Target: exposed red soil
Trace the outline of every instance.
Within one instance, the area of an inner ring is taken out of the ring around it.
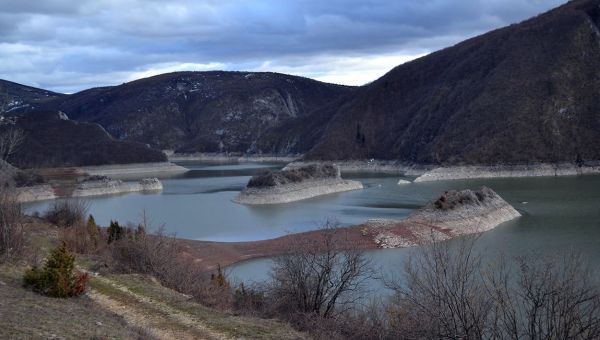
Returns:
[[[54,194],[58,197],[70,197],[77,186],[77,180],[85,177],[86,173],[81,168],[75,167],[69,167],[67,168],[46,168],[38,169],[37,173],[43,177],[45,181],[51,185],[54,191]]]
[[[191,258],[207,271],[213,270],[219,265],[223,267],[251,259],[280,256],[290,252],[298,241],[305,240],[311,242],[316,242],[332,230],[317,230],[294,234],[267,240],[244,242],[218,242],[187,240],[181,240],[184,250],[184,256]],[[377,249],[381,247],[375,242],[374,237],[381,232],[389,233],[402,238],[415,245],[430,241],[421,235],[426,235],[433,229],[449,236],[454,236],[450,230],[423,223],[408,221],[402,221],[380,227],[376,227],[364,224],[343,228],[335,229],[335,240],[340,249],[355,249],[360,250]]]

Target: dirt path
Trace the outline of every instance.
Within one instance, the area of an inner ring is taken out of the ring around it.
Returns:
[[[204,307],[192,301],[186,296],[164,287],[156,282],[140,276],[132,275],[123,275],[114,277],[105,277],[97,276],[92,278],[90,290],[87,295],[105,309],[123,317],[130,326],[143,329],[147,333],[158,339],[300,339],[305,337],[280,323],[270,320],[240,317],[231,315]]]
[[[210,330],[201,321],[189,314],[171,307],[159,301],[135,292],[126,287],[107,278],[101,277],[94,277],[96,289],[92,289],[87,295],[103,307],[123,317],[129,325],[143,328],[149,333],[160,339],[230,339],[228,337]]]

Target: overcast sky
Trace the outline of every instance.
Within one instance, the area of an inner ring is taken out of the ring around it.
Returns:
[[[386,1],[328,0],[214,0],[193,1],[172,0],[0,0],[0,78],[56,91],[69,93],[96,86],[113,85],[156,74],[182,70],[224,70],[273,71],[299,75],[334,83],[359,85],[372,81],[399,64],[495,28],[518,22],[566,2],[562,0],[390,0]]]

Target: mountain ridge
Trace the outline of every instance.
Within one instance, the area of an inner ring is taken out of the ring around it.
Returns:
[[[370,159],[395,160],[408,164],[454,165],[485,164],[577,163],[600,160],[600,121],[600,47],[600,0],[576,0],[524,21],[477,36],[396,67],[377,80],[361,87],[347,87],[279,73],[213,71],[205,72],[175,72],[137,80],[117,86],[96,88],[42,102],[39,107],[64,111],[74,119],[98,123],[118,139],[131,140],[182,153],[206,152],[247,154],[304,154],[306,160],[355,160]]]

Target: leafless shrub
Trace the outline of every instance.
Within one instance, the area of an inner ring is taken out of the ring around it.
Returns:
[[[72,199],[60,200],[56,200],[45,214],[44,216],[47,221],[61,227],[71,227],[85,224],[85,220],[88,215],[89,206],[89,202],[83,199],[71,198]]]
[[[386,307],[387,304],[385,300],[378,298],[369,301],[368,303],[359,305],[337,318],[337,324],[338,334],[341,334],[344,339],[395,339],[400,337],[394,335],[390,332],[389,317]]]
[[[124,227],[123,237],[110,243],[109,250],[113,269],[118,272],[147,274],[156,278],[165,286],[190,296],[205,305],[222,309],[230,309],[233,305],[233,294],[230,288],[226,274],[219,268],[212,274],[205,271],[193,260],[182,255],[181,243],[175,237],[165,234],[164,227],[160,227],[154,232],[149,232],[151,226],[143,213],[141,224]]]
[[[346,240],[341,239],[346,236],[340,229],[335,230],[335,224],[328,221],[320,233],[296,238],[291,247],[290,253],[274,259],[271,282],[265,287],[266,304],[272,315],[290,321],[300,329],[323,333],[332,329],[325,324],[336,324],[335,331],[337,331],[337,323],[326,319],[336,319],[352,308],[355,302],[360,299],[365,291],[364,283],[372,276],[371,264],[369,259],[360,251],[344,249],[340,246],[349,244]],[[318,324],[326,328],[317,329]]]
[[[499,339],[511,338],[516,339],[600,339],[600,291],[596,283],[592,281],[589,270],[587,270],[580,255],[570,253],[561,259],[543,259],[531,256],[517,258],[515,262],[517,270],[509,268],[504,260],[500,261],[500,265],[489,272],[488,283],[489,293],[495,304],[493,336]]]
[[[81,254],[91,254],[96,253],[104,247],[104,239],[105,239],[103,230],[97,226],[92,215],[89,216],[86,224],[79,222],[73,225],[66,227],[60,229],[60,238],[71,251]]]
[[[553,259],[542,260],[535,256],[520,257],[508,263],[503,259],[484,268],[481,263],[481,255],[475,254],[473,247],[476,238],[470,237],[450,242],[434,243],[416,250],[406,266],[404,282],[389,284],[395,291],[394,300],[387,306],[388,324],[391,336],[402,338],[437,339],[594,339],[600,338],[600,292],[597,283],[586,269],[580,256],[569,255],[559,260]]]
[[[168,269],[178,257],[179,251],[178,245],[174,237],[166,235],[163,227],[159,228],[155,233],[149,234],[146,233],[146,226],[140,225],[134,228],[130,226],[126,227],[125,237],[113,242],[111,250],[112,256],[116,262],[117,270],[123,272],[151,274],[152,275],[160,275]]]
[[[22,251],[24,244],[23,215],[21,205],[18,199],[18,195],[14,188],[5,186],[0,186],[0,260],[4,259],[8,259],[18,254]]]
[[[481,258],[473,253],[474,237],[468,237],[452,242],[435,242],[415,250],[405,267],[405,283],[388,284],[395,292],[395,303],[390,306],[391,325],[395,333],[409,338],[480,339],[485,337],[488,331],[488,322],[492,308],[492,302],[488,295],[482,294],[485,290],[480,274]]]

